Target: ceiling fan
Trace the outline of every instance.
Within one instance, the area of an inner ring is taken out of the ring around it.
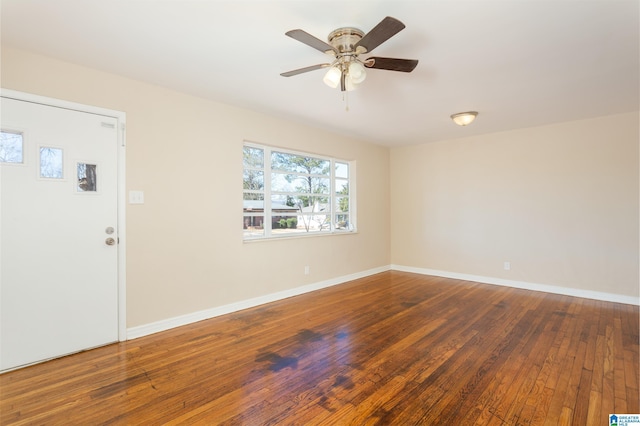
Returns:
[[[335,58],[332,62],[314,65],[282,73],[285,78],[307,72],[325,68],[329,68],[323,80],[329,86],[333,88],[340,86],[341,91],[352,91],[366,78],[365,68],[410,72],[417,66],[418,60],[378,57],[370,57],[366,59],[360,59],[359,55],[369,53],[403,29],[406,25],[392,17],[386,17],[367,34],[358,29],[350,27],[336,29],[329,34],[327,43],[300,29],[296,29],[286,32],[286,35]]]

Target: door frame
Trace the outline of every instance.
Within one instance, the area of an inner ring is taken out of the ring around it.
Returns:
[[[122,342],[127,339],[126,324],[126,195],[125,157],[126,139],[126,112],[114,110],[77,103],[8,89],[0,88],[0,97],[29,102],[109,117],[117,120],[117,219],[118,238],[117,251],[117,285],[118,299],[117,303],[118,315],[118,340]]]

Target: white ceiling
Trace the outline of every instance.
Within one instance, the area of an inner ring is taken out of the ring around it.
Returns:
[[[639,110],[639,0],[533,0],[343,1],[85,0],[1,0],[2,45],[23,49],[226,103],[327,129],[382,145],[393,146],[419,143]],[[286,78],[279,73],[328,61],[326,55],[284,35],[287,30],[300,28],[323,40],[337,27],[353,26],[367,32],[387,15],[405,22],[406,28],[376,49],[371,55],[415,59],[421,61],[412,74],[371,69],[365,82],[348,96],[349,112],[339,89],[330,89],[322,83],[323,70]],[[455,126],[449,117],[453,112],[479,110],[477,121],[465,128]]]

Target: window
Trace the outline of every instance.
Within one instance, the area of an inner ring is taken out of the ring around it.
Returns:
[[[97,167],[95,164],[91,164],[83,163],[78,162],[76,167],[77,173],[77,192],[97,192],[97,175],[96,171]]]
[[[39,151],[40,157],[40,178],[57,179],[63,179],[63,150],[59,148],[47,147],[40,147]]]
[[[23,137],[22,133],[6,130],[2,130],[0,133],[0,162],[5,163],[24,163],[24,156]]]
[[[245,240],[316,234],[331,234],[355,231],[355,219],[353,214],[354,194],[352,171],[354,166],[352,162],[274,148],[260,145],[245,143],[243,150],[243,228]]]

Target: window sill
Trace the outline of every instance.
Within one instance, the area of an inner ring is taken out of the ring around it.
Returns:
[[[333,237],[338,236],[353,235],[358,234],[358,230],[349,231],[328,233],[309,233],[290,235],[263,237],[251,238],[243,239],[243,243],[250,243],[272,241],[276,241],[298,239],[302,239],[320,237]]]

